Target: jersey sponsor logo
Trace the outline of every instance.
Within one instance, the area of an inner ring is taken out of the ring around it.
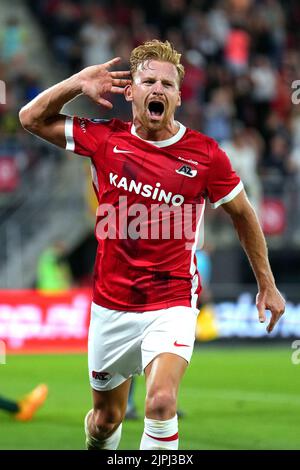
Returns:
[[[178,159],[184,161],[188,163],[191,163],[195,165],[198,165],[199,162],[196,161],[191,159],[187,159],[180,156],[179,155]]]
[[[113,149],[113,152],[116,153],[135,153],[132,151],[122,149],[118,149],[118,148],[116,145]]]
[[[102,123],[106,123],[110,120],[108,119],[98,118],[94,118],[89,120],[92,122],[98,124]]]
[[[182,165],[179,169],[176,170],[176,173],[181,174],[185,176],[193,178],[194,177],[197,175],[197,170],[193,170],[190,166],[186,165]]]
[[[110,373],[106,372],[100,372],[92,370],[92,376],[95,380],[106,381],[110,379],[111,377]]]
[[[190,345],[182,344],[177,342],[177,339],[174,343],[174,346],[177,347],[190,347]]]
[[[154,186],[140,182],[136,182],[135,180],[130,180],[128,181],[126,177],[121,177],[120,180],[118,174],[109,173],[110,184],[118,188],[123,188],[125,191],[134,192],[137,194],[141,194],[141,196],[169,204],[170,203],[174,206],[179,206],[183,204],[184,200],[184,196],[179,194],[175,194],[175,195],[171,192],[167,192],[161,188],[160,189],[161,183],[157,182]]]

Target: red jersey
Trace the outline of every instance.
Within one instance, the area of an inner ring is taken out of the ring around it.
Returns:
[[[232,168],[229,159],[214,140],[198,132],[185,128],[181,123],[178,133],[169,139],[158,142],[145,141],[136,134],[133,124],[115,119],[109,121],[66,117],[66,149],[91,158],[93,184],[99,202],[95,231],[98,243],[94,272],[93,301],[97,304],[110,309],[125,311],[145,311],[180,306],[195,307],[201,286],[196,266],[195,251],[206,199],[208,198],[214,207],[233,199],[243,188],[242,183]]]

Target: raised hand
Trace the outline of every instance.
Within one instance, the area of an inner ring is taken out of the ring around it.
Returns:
[[[102,95],[108,92],[120,94],[124,94],[124,88],[132,81],[129,79],[130,71],[109,71],[110,68],[120,62],[121,58],[116,57],[100,65],[89,66],[77,74],[79,81],[80,79],[81,85],[82,93],[90,97],[95,102],[107,108],[111,109],[113,106],[111,102],[103,98]]]

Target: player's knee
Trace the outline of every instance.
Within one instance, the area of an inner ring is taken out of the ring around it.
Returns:
[[[170,391],[164,390],[158,390],[156,391],[149,392],[146,398],[146,416],[155,419],[168,419],[176,414],[176,398],[175,394]]]
[[[110,436],[118,427],[122,421],[122,417],[119,410],[111,410],[107,411],[103,410],[94,410],[94,423],[96,432],[99,438],[106,438]]]

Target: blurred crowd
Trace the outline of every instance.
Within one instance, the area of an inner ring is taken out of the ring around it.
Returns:
[[[292,83],[300,77],[300,2],[296,0],[149,0],[140,1],[104,0],[93,1],[71,0],[28,0],[28,4],[40,23],[56,59],[70,75],[85,66],[103,62],[115,56],[120,56],[123,61],[121,68],[127,67],[131,49],[147,39],[157,38],[170,40],[181,53],[186,72],[182,90],[182,106],[177,116],[185,125],[203,132],[216,139],[228,154],[243,180],[251,200],[259,212],[265,195],[284,199],[287,191],[293,191],[293,211],[299,210],[300,164],[300,106],[292,103]],[[1,38],[0,57],[4,74],[9,77],[9,92],[8,103],[0,118],[0,133],[5,132],[5,140],[1,139],[1,154],[3,144],[18,147],[19,143],[26,145],[29,137],[19,132],[16,122],[16,108],[33,97],[42,88],[38,78],[19,67],[26,36],[21,23],[8,22]],[[115,97],[117,116],[126,119],[130,117],[128,105],[119,97]]]
[[[21,19],[17,16],[10,16],[4,20],[4,24],[0,32],[0,78],[3,85],[2,89],[0,111],[0,213],[10,205],[15,206],[17,202],[10,196],[18,190],[28,174],[38,171],[43,172],[43,165],[39,164],[50,156],[49,160],[58,157],[58,152],[51,146],[23,131],[19,122],[18,114],[21,107],[36,96],[43,88],[43,82],[41,78],[34,70],[28,60],[28,50],[27,43],[30,33],[23,25]]]

